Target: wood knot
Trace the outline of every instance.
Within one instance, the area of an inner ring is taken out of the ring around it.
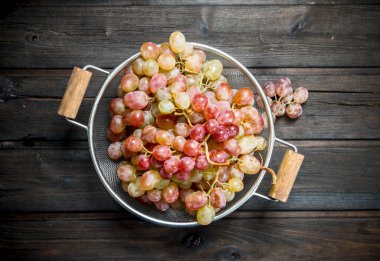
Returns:
[[[201,246],[204,242],[204,238],[203,237],[200,233],[196,232],[193,232],[186,234],[182,240],[182,245],[187,248],[193,248]]]

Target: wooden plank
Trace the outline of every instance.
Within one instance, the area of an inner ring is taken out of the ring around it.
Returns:
[[[302,117],[297,120],[292,120],[285,117],[282,117],[277,120],[275,126],[276,134],[283,139],[380,139],[380,133],[379,127],[380,117],[380,107],[379,105],[380,93],[373,94],[363,93],[317,93],[310,93],[310,98],[308,102],[304,107],[304,112]],[[22,99],[10,99],[0,103],[0,117],[2,121],[0,125],[0,141],[13,140],[18,140],[32,138],[51,140],[87,140],[87,135],[85,131],[66,122],[63,117],[57,115],[60,100],[49,98],[24,98]],[[92,97],[83,100],[77,119],[78,121],[86,124],[94,101]],[[41,125],[41,119],[46,123],[42,129]],[[100,112],[102,115],[109,112]],[[104,115],[105,120],[108,116]]]
[[[178,229],[163,227],[132,219],[106,219],[100,214],[100,218],[92,217],[86,220],[86,215],[80,214],[71,214],[61,219],[61,215],[52,214],[44,217],[40,220],[18,220],[2,221],[0,225],[1,236],[0,247],[3,259],[21,259],[36,260],[43,259],[66,260],[70,259],[81,260],[125,259],[134,260],[172,260],[174,256],[181,260],[193,260],[195,256],[203,260],[232,260],[236,259],[249,260],[257,259],[270,260],[313,260],[317,257],[321,260],[378,260],[380,256],[379,218],[328,218],[273,218],[225,219],[204,227]]]
[[[378,21],[380,6],[348,6],[344,5],[328,6],[321,5],[261,6],[170,6],[158,8],[154,6],[110,6],[106,8],[102,6],[81,6],[67,5],[63,12],[60,6],[19,6],[6,13],[0,23],[0,29],[3,33],[0,42],[0,57],[2,68],[70,68],[75,65],[82,66],[89,63],[102,67],[113,67],[137,51],[142,42],[149,41],[161,42],[166,40],[172,31],[181,30],[187,35],[189,40],[208,44],[226,51],[249,67],[343,67],[380,66],[380,43]],[[154,16],[147,15],[154,12]]]
[[[0,178],[0,211],[113,211],[122,209],[111,197],[103,187],[95,171],[85,142],[31,142],[24,144],[17,142],[2,142],[0,148],[0,166],[2,166]],[[305,155],[305,160],[291,194],[289,200],[286,204],[269,202],[258,198],[254,198],[247,202],[241,209],[248,210],[331,210],[380,209],[380,194],[378,170],[380,166],[378,159],[380,151],[380,141],[291,141],[298,146],[301,153]],[[277,170],[284,152],[281,146],[276,146],[270,166]],[[265,194],[270,190],[270,178],[266,177],[258,192]]]
[[[380,68],[251,68],[250,70],[262,85],[269,80],[276,80],[283,76],[288,76],[291,80],[294,87],[305,86],[312,92],[361,92],[376,93],[380,92],[379,86],[380,78]],[[56,70],[0,70],[0,98],[3,100],[24,97],[41,97],[62,98],[68,80],[70,76],[71,70]],[[94,72],[88,89],[86,93],[85,97],[95,97],[99,89],[106,78],[104,74]],[[115,91],[110,91],[105,94],[108,97],[113,97]]]

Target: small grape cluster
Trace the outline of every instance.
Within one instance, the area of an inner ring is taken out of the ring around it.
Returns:
[[[304,87],[299,87],[294,90],[292,89],[290,78],[284,77],[275,82],[271,81],[267,82],[263,85],[263,89],[273,114],[274,118],[282,116],[286,114],[290,118],[294,119],[298,118],[302,115],[303,111],[301,104],[304,104],[308,99],[308,90]],[[260,96],[257,96],[257,102],[258,106],[263,108],[264,106]]]
[[[111,117],[107,138],[112,142],[108,149],[108,155],[113,160],[125,159],[119,163],[117,170],[118,177],[122,182],[122,187],[128,194],[145,204],[154,204],[160,211],[166,211],[171,207],[175,209],[183,209],[191,215],[196,215],[198,223],[206,225],[212,222],[216,213],[234,198],[236,192],[242,191],[244,187],[243,179],[245,174],[251,175],[259,173],[261,169],[267,169],[271,174],[275,183],[275,175],[273,171],[262,166],[262,161],[257,156],[266,146],[266,140],[260,136],[265,124],[264,116],[254,107],[255,100],[253,90],[248,87],[233,89],[223,75],[223,65],[218,59],[207,60],[205,53],[201,50],[194,49],[181,32],[173,32],[168,41],[158,46],[150,41],[141,45],[141,57],[135,60],[132,65],[125,69],[125,74],[117,91],[118,97],[111,100],[109,106]]]

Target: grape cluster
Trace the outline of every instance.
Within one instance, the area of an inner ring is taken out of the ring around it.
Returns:
[[[118,97],[111,100],[109,106],[111,117],[107,138],[112,142],[108,149],[108,155],[113,160],[123,159],[117,169],[117,176],[122,182],[123,189],[131,196],[145,204],[154,204],[157,209],[165,211],[171,207],[175,209],[184,209],[189,215],[195,215],[199,224],[206,225],[213,221],[215,214],[234,198],[236,192],[242,191],[244,187],[243,179],[245,174],[257,174],[263,168],[262,163],[255,155],[266,148],[266,140],[260,135],[264,127],[264,117],[254,106],[255,100],[253,90],[248,87],[233,89],[223,75],[223,64],[218,60],[207,60],[205,53],[201,50],[195,50],[182,33],[177,31],[171,34],[168,42],[163,43],[159,46],[151,42],[144,43],[141,47],[141,57],[135,60],[132,65],[125,69],[125,74],[117,91]]]
[[[302,115],[303,111],[301,104],[305,103],[308,99],[308,90],[304,87],[299,87],[293,90],[290,79],[284,76],[275,83],[272,81],[266,82],[263,87],[264,92],[268,101],[270,105],[271,110],[273,114],[274,118],[285,115],[285,114],[290,118],[294,119],[298,118]],[[261,97],[257,97],[256,100],[259,107],[263,108],[264,106]]]

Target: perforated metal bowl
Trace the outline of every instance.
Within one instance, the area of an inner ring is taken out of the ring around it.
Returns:
[[[87,65],[83,69],[94,69],[102,72],[108,74],[95,100],[87,126],[73,120],[66,118],[69,122],[74,124],[87,130],[89,143],[93,163],[100,179],[107,190],[117,202],[127,210],[148,221],[162,225],[182,227],[190,226],[194,226],[198,224],[193,216],[188,215],[185,211],[177,210],[171,208],[164,213],[152,206],[142,204],[135,199],[129,196],[122,188],[121,183],[116,174],[116,170],[118,163],[109,159],[107,155],[107,149],[110,143],[107,138],[107,130],[109,123],[109,99],[104,98],[106,93],[114,94],[124,73],[124,69],[140,56],[139,52],[122,63],[110,72],[92,65]],[[266,127],[261,134],[267,141],[267,148],[261,153],[264,160],[264,166],[268,166],[271,157],[275,139],[284,144],[292,147],[296,150],[295,146],[279,139],[275,138],[272,115],[264,93],[260,85],[253,75],[239,62],[229,55],[215,48],[202,44],[196,43],[192,43],[196,49],[203,50],[206,54],[208,60],[217,59],[221,61],[224,67],[223,74],[233,88],[248,87],[252,88],[255,95],[261,96],[264,106],[264,110],[255,105],[257,110],[261,113],[265,113],[267,122]],[[258,175],[246,175],[244,179],[244,190],[236,194],[234,199],[216,215],[215,219],[218,220],[233,212],[248,200],[254,195],[270,200],[270,198],[256,192],[264,177],[266,171],[262,170]]]

